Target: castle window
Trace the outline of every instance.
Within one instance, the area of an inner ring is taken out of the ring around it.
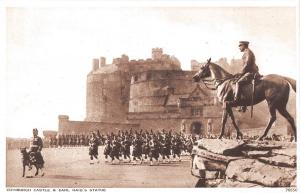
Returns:
[[[202,114],[202,109],[200,108],[192,108],[192,112],[191,112],[193,116],[203,115]]]

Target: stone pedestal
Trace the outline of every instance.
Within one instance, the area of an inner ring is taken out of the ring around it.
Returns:
[[[259,141],[245,141],[210,139],[202,139],[197,142],[197,147],[194,147],[193,152],[193,161],[192,174],[200,179],[202,187],[294,187],[296,184],[296,144],[291,142]]]

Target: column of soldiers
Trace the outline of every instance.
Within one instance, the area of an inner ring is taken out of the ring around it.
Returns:
[[[112,132],[105,135],[100,133],[99,131],[90,133],[92,135],[60,135],[50,138],[50,147],[70,147],[89,146],[89,153],[91,160],[91,164],[94,158],[98,161],[98,146],[104,145],[104,155],[107,163],[108,161],[113,163],[127,160],[128,162],[137,163],[138,161],[141,163],[148,160],[152,166],[154,160],[159,164],[159,161],[166,162],[170,162],[170,159],[176,159],[180,162],[182,153],[189,154],[191,153],[196,138],[192,137],[191,135],[187,136],[180,132],[179,133],[175,132],[162,130],[157,132],[139,130],[134,131],[132,129],[124,131],[124,130],[115,133]]]
[[[140,164],[147,160],[150,161],[150,165],[153,165],[153,161],[156,161],[159,165],[159,161],[166,162],[170,162],[170,158],[180,161],[182,152],[191,153],[195,139],[190,136],[186,136],[182,133],[176,133],[171,131],[167,132],[164,129],[160,132],[154,132],[151,130],[150,132],[141,130],[137,131],[129,130],[131,131],[119,131],[117,134],[113,133],[107,134],[105,138],[105,142],[104,155],[107,163],[109,161],[113,163],[127,160],[129,162],[133,161],[135,165],[139,160]]]
[[[134,152],[139,152],[140,144],[140,137],[142,140],[142,145],[145,152],[150,151],[149,144],[150,142],[153,143],[157,140],[162,144],[166,143],[168,147],[169,143],[165,138],[169,138],[170,134],[164,131],[155,133],[146,131],[144,133],[141,129],[139,132],[130,130],[131,131],[120,131],[116,134],[112,133],[104,135],[97,131],[96,134],[98,145],[102,146],[103,145],[107,145],[107,141],[112,142],[114,138],[116,138],[127,144],[126,147],[131,147],[137,144]],[[49,142],[51,147],[70,147],[89,146],[89,142],[91,137],[91,135],[82,134],[78,135],[73,135],[69,134],[65,135],[64,134],[53,137],[51,137]],[[266,138],[266,140],[285,141],[285,137],[278,135],[273,134],[272,136]],[[180,133],[171,133],[172,137],[179,135],[181,140],[184,144],[188,142],[187,137]],[[217,135],[213,134],[208,131],[208,136],[200,136],[200,138],[217,138]],[[232,139],[231,133],[231,129],[226,128],[227,132],[225,134],[225,138]],[[249,136],[245,134],[244,138],[255,140],[260,136]],[[186,145],[181,145],[182,147],[186,147]],[[148,158],[148,154],[146,153],[146,154]]]
[[[61,134],[63,135],[60,135],[53,137],[50,138],[50,147],[74,147],[85,146],[89,146],[90,135],[86,135],[82,134],[78,135],[67,135]],[[103,145],[105,140],[103,135],[99,134],[98,133],[100,132],[97,132],[97,138],[99,142],[99,145]]]

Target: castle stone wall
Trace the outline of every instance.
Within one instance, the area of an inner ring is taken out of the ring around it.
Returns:
[[[140,128],[140,124],[128,123],[108,122],[102,122],[82,121],[71,121],[68,119],[60,119],[59,117],[59,134],[67,134],[65,133],[72,134],[87,134],[87,133],[99,130],[102,133],[106,133],[121,130],[129,130],[131,129],[136,130]]]
[[[192,77],[195,73],[188,71],[163,70],[165,71],[150,71],[141,73],[132,77],[130,91],[129,112],[163,112],[167,110],[165,104],[168,100],[167,96],[169,95],[171,90],[173,95],[178,95],[178,97],[182,95],[187,95],[191,93],[198,83],[192,83]]]
[[[212,128],[213,126],[212,134],[216,134],[216,135],[220,133],[221,125],[221,112],[219,107],[213,106],[205,106],[203,112],[207,112],[209,111],[213,113],[209,114],[207,113],[196,115],[192,115],[190,109],[186,112],[168,113],[128,113],[127,117],[128,121],[134,123],[139,124],[141,128],[148,130],[155,130],[159,129],[172,130],[177,132],[182,131],[182,121],[185,125],[185,133],[190,134],[192,133],[192,127],[193,123],[201,123],[201,128],[202,134],[207,135],[207,124],[209,119],[212,123]],[[230,124],[229,125],[230,128]]]

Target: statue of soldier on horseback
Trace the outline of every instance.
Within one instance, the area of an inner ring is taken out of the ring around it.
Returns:
[[[193,80],[196,82],[202,81],[206,86],[212,82],[214,88],[212,89],[217,91],[217,96],[223,107],[222,126],[219,138],[222,138],[224,134],[225,125],[227,121],[227,117],[230,117],[237,132],[237,139],[242,138],[243,136],[236,122],[233,114],[232,107],[242,106],[241,111],[245,112],[247,106],[252,106],[266,100],[268,105],[270,116],[269,122],[263,134],[259,139],[260,140],[264,139],[267,135],[269,130],[272,126],[276,119],[276,109],[289,123],[293,131],[296,141],[296,128],[294,118],[289,113],[286,108],[289,97],[290,85],[296,93],[296,81],[290,78],[278,75],[272,74],[261,77],[258,72],[258,68],[255,62],[255,57],[253,53],[249,48],[249,42],[245,41],[241,41],[239,44],[240,51],[244,52],[243,61],[244,66],[241,74],[232,75],[216,64],[211,62],[211,59],[208,59],[207,63],[201,67],[199,71],[193,76]],[[212,78],[209,80],[206,78]],[[252,113],[253,108],[251,108]]]
[[[258,70],[259,70],[258,67],[255,62],[255,56],[253,52],[249,49],[249,42],[247,41],[240,41],[239,43],[239,47],[240,51],[244,53],[242,57],[243,63],[243,68],[241,74],[238,74],[238,78],[236,82],[236,87],[234,99],[234,103],[238,102],[240,99],[240,87],[250,82],[255,78],[260,76]],[[245,112],[247,107],[248,106],[240,106],[242,107],[238,110],[244,112]]]

